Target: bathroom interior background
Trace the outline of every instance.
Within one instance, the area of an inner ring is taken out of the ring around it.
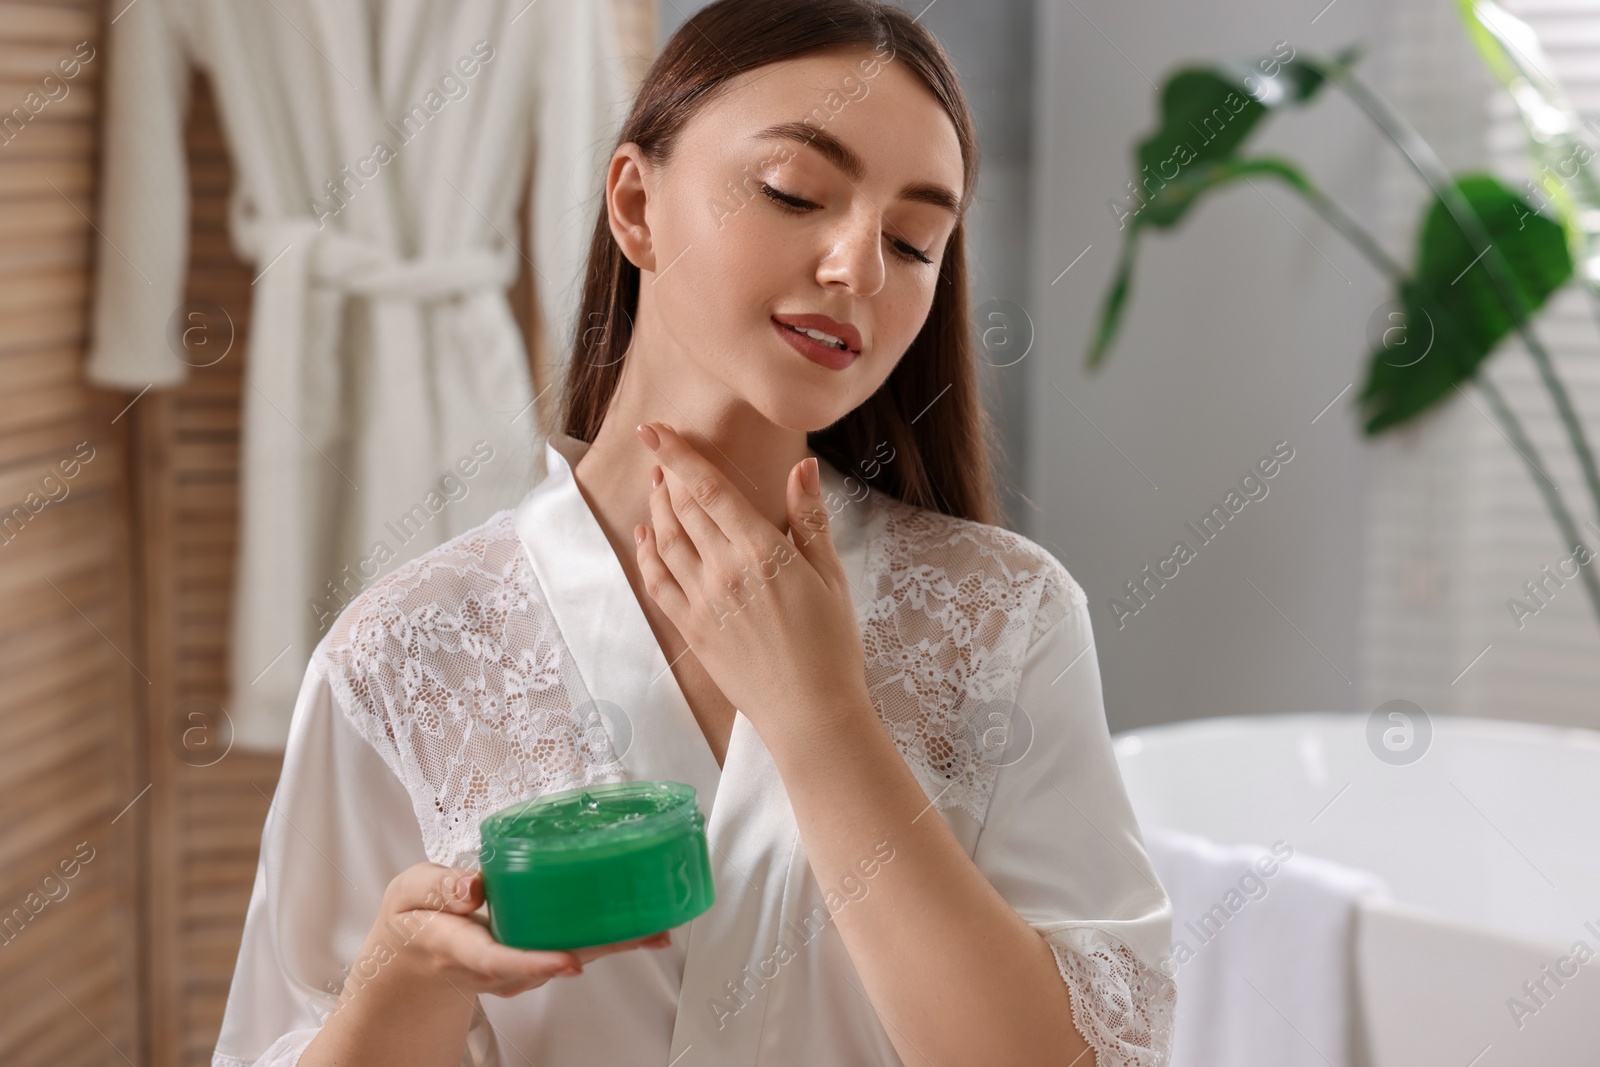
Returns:
[[[1596,726],[1600,631],[1574,582],[1519,628],[1505,602],[1564,554],[1518,459],[1467,395],[1407,432],[1375,443],[1361,439],[1352,404],[1367,358],[1369,320],[1389,294],[1360,258],[1299,202],[1274,185],[1240,186],[1211,200],[1182,228],[1147,241],[1124,334],[1102,373],[1084,372],[1083,357],[1120,240],[1133,143],[1154,125],[1155,86],[1178,63],[1365,46],[1364,71],[1421,128],[1451,167],[1487,166],[1518,180],[1522,138],[1444,2],[1353,0],[1289,5],[1243,0],[1187,5],[1138,0],[912,0],[952,53],[977,113],[985,162],[974,222],[974,303],[1004,339],[985,381],[1006,445],[1007,521],[1052,550],[1088,592],[1112,730],[1212,716],[1319,710],[1365,712],[1400,697],[1436,716],[1456,714]],[[243,752],[202,770],[174,758],[186,708],[221,691],[237,485],[240,379],[232,368],[138,401],[82,382],[92,263],[107,252],[94,231],[103,52],[15,143],[0,149],[0,502],[19,500],[82,441],[94,452],[36,529],[0,550],[0,753],[0,905],[18,902],[83,841],[95,857],[0,957],[0,1060],[59,1064],[107,1062],[108,1044],[134,1064],[209,1063],[279,759]],[[1329,93],[1312,107],[1273,118],[1254,144],[1296,159],[1407,263],[1421,188],[1349,103]],[[233,256],[224,227],[231,169],[204,78],[198,78],[187,133],[192,210],[190,295],[234,306],[247,301],[252,273]],[[0,102],[18,99],[81,40],[98,47],[125,0],[0,1]],[[1112,605],[1204,515],[1275,449],[1293,450],[1253,501],[1133,615]],[[1594,323],[1582,300],[1562,298],[1546,314],[1559,363],[1599,435]],[[1600,19],[1547,4],[1522,4],[1571,32],[1555,56],[1582,107],[1600,101]],[[1507,346],[1493,371],[1546,448],[1558,437],[1522,354]],[[697,5],[690,0],[628,3],[663,41]],[[527,276],[515,284],[520,319],[528,327]]]

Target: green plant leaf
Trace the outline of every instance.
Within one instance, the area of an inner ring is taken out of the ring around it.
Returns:
[[[1172,205],[1190,205],[1205,193],[1253,176],[1276,178],[1303,192],[1311,188],[1310,181],[1293,165],[1281,159],[1267,157],[1254,159],[1233,159],[1197,165],[1186,170],[1162,191]],[[1097,369],[1108,353],[1122,320],[1130,293],[1138,243],[1138,227],[1130,227],[1125,233],[1112,282],[1103,300],[1094,340],[1087,361],[1090,370]]]
[[[1404,343],[1380,345],[1373,353],[1360,399],[1369,437],[1402,424],[1422,413],[1457,385],[1472,378],[1497,344],[1571,278],[1573,267],[1561,225],[1542,214],[1492,176],[1475,174],[1458,177],[1454,184],[1483,223],[1494,244],[1507,263],[1520,306],[1512,309],[1499,297],[1481,258],[1437,197],[1421,224],[1414,277],[1399,285],[1397,329],[1403,330]]]
[[[1135,145],[1135,178],[1128,183],[1124,204],[1113,200],[1111,208],[1124,233],[1117,269],[1104,299],[1087,363],[1094,370],[1106,357],[1119,329],[1130,296],[1138,243],[1145,228],[1171,229],[1180,223],[1205,193],[1252,174],[1270,175],[1303,187],[1307,180],[1287,162],[1240,159],[1235,153],[1266,116],[1279,107],[1305,103],[1313,97],[1335,67],[1353,64],[1357,54],[1353,48],[1330,60],[1275,54],[1252,63],[1241,62],[1180,69],[1169,76],[1159,94],[1160,112],[1157,129]]]
[[[1596,153],[1584,140],[1582,118],[1550,74],[1548,60],[1533,29],[1490,0],[1457,0],[1457,6],[1472,41],[1515,105],[1528,137],[1529,154],[1539,170],[1526,187],[1536,201],[1546,197],[1563,221],[1581,281],[1600,297],[1600,177],[1594,165]]]
[[[1227,161],[1273,108],[1309,101],[1325,79],[1320,65],[1293,59],[1287,62],[1259,61],[1275,72],[1273,77],[1245,63],[1178,70],[1161,90],[1161,126],[1136,147],[1136,200],[1145,200],[1144,206],[1133,208],[1140,224],[1169,228],[1180,221],[1194,201],[1184,193],[1196,184],[1182,180],[1189,169]]]

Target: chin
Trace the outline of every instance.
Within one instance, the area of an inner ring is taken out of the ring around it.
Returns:
[[[766,391],[760,402],[752,401],[752,405],[774,424],[790,430],[808,433],[819,431],[832,425],[851,411],[855,405],[842,407],[838,393],[823,386],[797,386],[786,383],[773,383],[775,388]]]

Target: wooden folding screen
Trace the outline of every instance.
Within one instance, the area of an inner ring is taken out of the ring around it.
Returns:
[[[130,1],[0,2],[0,109],[23,103],[63,58],[89,54],[60,96],[15,130],[0,123],[0,509],[0,838],[0,1064],[10,1067],[97,1064],[208,1066],[234,965],[264,822],[281,757],[214,747],[227,690],[228,639],[237,533],[241,392],[247,347],[251,271],[232,254],[224,222],[232,174],[208,86],[197,75],[186,136],[192,208],[187,302],[218,305],[226,317],[206,320],[216,344],[233,335],[231,353],[174,389],[127,393],[90,388],[82,379],[94,258],[119,254],[95,231],[99,86],[105,62],[102,30]],[[655,50],[654,0],[613,0],[635,82]],[[511,295],[526,337],[539,337],[527,263]],[[547,376],[542,351],[535,351],[533,373],[540,388]]]
[[[98,88],[104,64],[98,3],[0,3],[0,507],[0,871],[0,1064],[56,1066],[144,1062],[140,979],[143,840],[153,809],[136,712],[150,705],[150,657],[143,628],[132,625],[136,571],[130,530],[133,499],[130,457],[137,446],[128,398],[88,388],[80,382],[93,258],[103,252],[93,228]]]

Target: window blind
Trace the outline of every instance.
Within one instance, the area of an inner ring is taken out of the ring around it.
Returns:
[[[1573,571],[1573,545],[1565,545],[1521,458],[1504,436],[1481,392],[1470,387],[1407,430],[1374,443],[1363,639],[1367,706],[1398,697],[1414,700],[1431,714],[1458,714],[1600,727],[1600,621]],[[1393,10],[1394,26],[1382,54],[1381,88],[1434,146],[1451,170],[1485,168],[1515,189],[1537,176],[1526,152],[1526,137],[1513,104],[1483,68],[1451,4],[1406,0]],[[1486,373],[1516,411],[1549,476],[1560,486],[1587,548],[1600,557],[1600,516],[1584,485],[1559,419],[1521,342],[1508,341],[1488,360]],[[1590,144],[1600,143],[1600,8],[1589,0],[1505,0],[1505,7],[1533,27],[1548,54],[1548,69],[1589,124]],[[1600,449],[1600,327],[1589,297],[1574,284],[1548,302],[1535,327],[1567,386],[1592,445]],[[1416,225],[1428,193],[1410,167],[1396,155],[1381,171],[1379,233],[1404,264],[1413,263]],[[1510,606],[1513,599],[1526,606],[1519,619]]]

